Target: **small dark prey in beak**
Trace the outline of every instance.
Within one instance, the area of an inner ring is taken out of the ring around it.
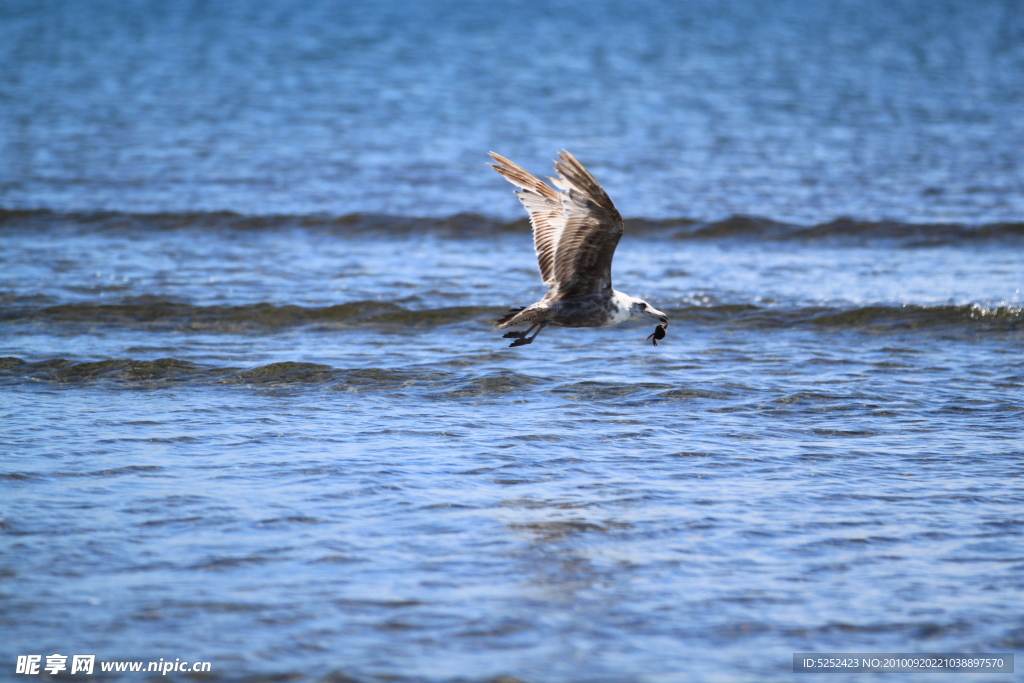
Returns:
[[[666,335],[667,324],[662,324],[657,326],[652,334],[647,337],[648,340],[652,340],[653,346],[658,346],[658,340],[663,339]]]

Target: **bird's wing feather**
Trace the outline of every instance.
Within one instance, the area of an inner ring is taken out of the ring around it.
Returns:
[[[555,165],[559,178],[552,178],[553,183],[562,190],[561,199],[564,222],[555,251],[554,280],[558,283],[560,299],[611,291],[611,266],[615,250],[623,231],[622,218],[607,194],[596,180],[574,156],[563,149]]]
[[[535,250],[542,279],[550,288],[557,285],[555,264],[557,249],[560,237],[566,222],[562,196],[554,189],[514,163],[491,151],[490,156],[498,163],[491,166],[514,185],[522,189],[515,193],[529,214],[533,232]]]

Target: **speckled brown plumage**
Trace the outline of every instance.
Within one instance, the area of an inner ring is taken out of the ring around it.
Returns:
[[[530,217],[540,273],[549,290],[543,299],[527,307],[513,310],[497,321],[496,326],[502,328],[523,324],[531,325],[526,332],[508,332],[504,337],[516,339],[511,346],[529,344],[548,323],[568,327],[589,327],[610,325],[640,316],[654,317],[667,326],[667,317],[643,301],[614,290],[612,286],[611,267],[615,251],[623,232],[623,220],[611,200],[594,177],[573,155],[563,149],[555,163],[556,176],[550,179],[558,191],[504,157],[492,152],[493,167],[520,190],[516,193]]]

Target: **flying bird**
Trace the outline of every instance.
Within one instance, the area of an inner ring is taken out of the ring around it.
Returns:
[[[495,324],[498,329],[519,325],[530,325],[526,331],[509,331],[503,337],[514,339],[512,347],[530,344],[548,324],[566,327],[598,327],[616,324],[638,317],[653,317],[661,323],[659,339],[663,337],[669,318],[643,300],[612,289],[611,266],[615,250],[623,232],[622,218],[605,191],[584,166],[568,151],[563,150],[555,162],[557,178],[549,177],[556,190],[509,160],[493,152],[489,155],[498,163],[491,166],[520,190],[515,193],[529,214],[541,277],[548,290],[543,299],[529,306],[511,310]]]

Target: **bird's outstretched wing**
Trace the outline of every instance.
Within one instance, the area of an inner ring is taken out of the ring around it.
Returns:
[[[562,298],[599,293],[612,290],[611,267],[615,250],[623,232],[622,218],[609,197],[597,181],[573,155],[563,149],[555,166],[559,178],[552,178],[553,183],[562,191],[562,200],[565,223],[559,238],[555,261],[555,276]]]
[[[533,232],[535,250],[542,279],[550,288],[557,285],[555,278],[555,255],[560,235],[565,224],[561,195],[551,187],[514,163],[491,151],[490,156],[499,164],[491,164],[497,171],[514,185],[522,189],[515,193],[529,214]]]
[[[522,189],[516,193],[529,214],[534,234],[534,242],[542,278],[557,298],[571,298],[611,290],[611,265],[615,250],[623,231],[622,219],[611,200],[594,178],[575,157],[563,149],[554,165],[559,177],[550,179],[563,192],[558,192],[514,163],[492,152],[491,157],[501,165],[491,165],[513,184]]]

